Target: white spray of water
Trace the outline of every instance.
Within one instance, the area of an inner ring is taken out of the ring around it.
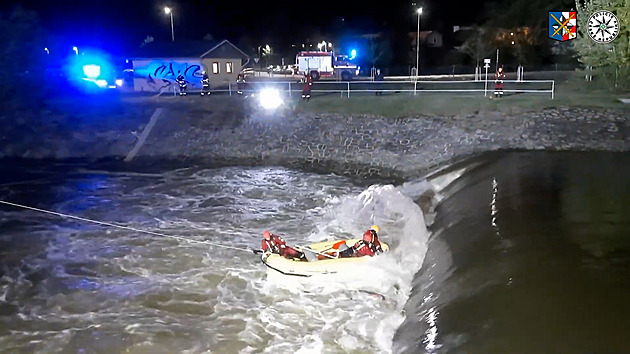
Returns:
[[[297,337],[295,345],[305,352],[312,352],[313,348],[340,349],[345,351],[360,350],[391,352],[393,335],[404,319],[402,309],[410,295],[412,278],[422,265],[427,248],[428,234],[421,209],[406,193],[413,197],[419,195],[429,187],[425,181],[401,188],[390,186],[372,186],[358,195],[330,198],[324,214],[316,224],[317,228],[308,238],[312,242],[343,238],[358,238],[373,224],[378,224],[381,228],[380,240],[391,246],[390,252],[352,267],[351,271],[330,276],[313,277],[299,284],[292,279],[270,277],[262,288],[268,295],[277,297],[279,289],[287,290],[292,296],[291,303],[296,309],[313,310],[304,314],[307,318],[319,317],[326,325],[311,328],[324,343]],[[340,291],[350,292],[350,299],[340,295]],[[284,342],[272,344],[268,347],[278,349]]]

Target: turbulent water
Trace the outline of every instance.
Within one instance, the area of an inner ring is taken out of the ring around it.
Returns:
[[[127,172],[95,165],[2,163],[3,171],[14,171],[0,176],[0,199],[72,215],[183,238],[178,239],[83,222],[4,205],[0,206],[0,351],[15,353],[174,353],[282,353],[611,352],[630,352],[626,337],[630,292],[630,156],[626,153],[497,153],[456,166],[447,173],[395,187],[388,185],[359,186],[344,177],[312,174],[280,168],[153,168],[154,173]],[[375,222],[382,227],[381,240],[390,244],[391,251],[341,275],[297,281],[270,275],[251,249],[259,248],[262,230],[268,229],[283,236],[291,245],[358,235]],[[437,191],[435,212],[424,216],[418,204],[420,194],[430,189]]]
[[[402,310],[411,289],[411,280],[423,261],[428,236],[421,211],[411,198],[392,186],[358,187],[343,177],[303,173],[280,168],[182,168],[150,173],[107,172],[78,165],[21,166],[11,163],[15,175],[7,177],[0,186],[0,199],[66,214],[123,225],[139,229],[237,248],[228,249],[62,218],[19,208],[0,206],[0,350],[7,352],[63,353],[74,352],[186,353],[311,352],[391,352],[394,332],[404,319]],[[291,244],[301,244],[338,237],[357,237],[374,222],[382,227],[381,239],[392,246],[391,252],[360,267],[344,278],[313,279],[300,283],[268,276],[262,262],[249,249],[260,247],[261,233],[265,228],[283,236]],[[417,194],[427,187],[421,184],[410,192]]]
[[[414,277],[412,294],[405,308],[407,316],[395,335],[395,351],[407,353],[463,353],[630,353],[627,331],[630,320],[630,225],[630,155],[615,153],[549,153],[539,152],[492,155],[468,164],[464,173],[460,170],[451,173],[451,179],[462,175],[440,193],[443,199],[437,208],[425,261],[420,272]]]

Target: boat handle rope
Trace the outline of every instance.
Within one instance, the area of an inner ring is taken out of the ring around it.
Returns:
[[[339,258],[325,253],[316,251],[307,247],[297,245],[293,246],[297,249],[301,249],[302,251],[302,252],[306,250],[314,253],[320,255],[333,259],[335,259]]]
[[[262,250],[236,247],[207,241],[192,240],[184,237],[164,234],[146,230],[100,221],[80,217],[62,213],[42,209],[19,204],[0,200],[0,203],[7,205],[39,212],[54,215],[65,218],[73,219],[96,224],[106,226],[152,235],[197,244],[202,244],[217,247],[247,252],[257,254],[262,253]]]

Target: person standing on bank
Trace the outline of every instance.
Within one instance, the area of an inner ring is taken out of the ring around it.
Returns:
[[[204,71],[203,74],[202,81],[201,79],[202,87],[201,96],[208,95],[209,97],[210,93],[210,87],[209,78],[208,74]]]
[[[494,93],[496,98],[502,97],[503,93],[503,81],[505,78],[505,74],[502,67],[500,67],[497,71],[495,75],[495,91]]]
[[[306,75],[305,73],[304,83],[302,93],[302,99],[308,101],[310,100],[311,94],[311,87],[313,83],[311,75],[308,72]]]
[[[187,83],[183,75],[181,73],[177,76],[176,81],[179,86],[179,94],[180,96],[184,96],[188,93],[186,91],[187,87]]]
[[[376,83],[376,90],[375,95],[378,96],[382,96],[382,91],[380,91],[384,78],[382,74],[380,69],[378,69],[377,68],[375,77],[374,79]]]

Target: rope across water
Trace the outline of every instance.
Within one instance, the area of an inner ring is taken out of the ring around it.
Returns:
[[[258,253],[257,250],[246,248],[242,248],[206,241],[193,240],[183,237],[164,234],[146,230],[100,221],[80,217],[57,212],[47,210],[28,206],[10,202],[0,200],[0,204],[3,204],[39,212],[54,215],[65,218],[77,220],[121,229],[163,237],[185,242],[200,244],[241,251]]]

